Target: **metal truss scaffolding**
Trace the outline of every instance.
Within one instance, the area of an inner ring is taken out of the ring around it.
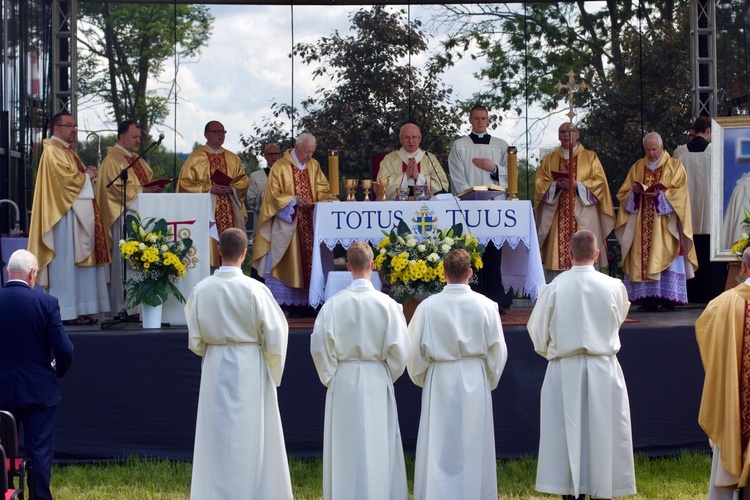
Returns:
[[[52,58],[53,114],[65,110],[75,114],[77,109],[76,86],[76,54],[77,8],[76,0],[53,0],[52,27],[53,32],[52,49]]]
[[[716,85],[717,79],[716,56],[716,33],[715,0],[692,0],[690,7],[690,23],[692,66],[693,116],[717,116],[717,92]]]

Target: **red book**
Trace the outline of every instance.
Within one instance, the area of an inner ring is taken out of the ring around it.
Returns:
[[[569,177],[569,173],[565,172],[555,171],[551,171],[552,176],[555,181],[559,180],[560,179],[568,179]]]
[[[142,187],[149,187],[158,186],[163,189],[165,186],[172,182],[176,181],[179,177],[175,177],[173,178],[165,178],[154,180],[148,183],[143,185]]]
[[[246,176],[247,174],[243,173],[234,178],[229,177],[228,175],[223,172],[216,170],[211,176],[212,185],[213,184],[224,186],[230,186],[234,182]]]

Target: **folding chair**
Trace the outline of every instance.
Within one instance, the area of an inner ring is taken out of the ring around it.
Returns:
[[[19,490],[23,492],[24,485],[28,484],[29,500],[35,500],[32,476],[32,467],[31,460],[20,457],[18,449],[18,428],[14,417],[9,411],[0,411],[0,445],[2,445],[5,451],[4,466],[6,473],[8,485],[13,485],[15,476],[19,478]],[[27,474],[29,475],[27,483]]]
[[[19,500],[24,498],[22,485],[17,489],[8,489],[8,471],[6,465],[6,457],[4,448],[0,444],[0,494],[4,500]]]

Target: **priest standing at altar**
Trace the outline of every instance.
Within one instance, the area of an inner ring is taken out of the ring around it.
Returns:
[[[449,156],[448,161],[454,193],[459,193],[476,186],[496,184],[504,188],[508,186],[507,154],[508,144],[504,140],[491,136],[487,131],[489,121],[488,110],[483,105],[475,105],[470,112],[469,121],[473,131],[467,136],[461,137],[453,143]],[[484,266],[478,273],[478,282],[473,288],[499,304],[499,314],[505,314],[505,310],[512,306],[513,294],[510,290],[506,291],[502,279],[502,251],[489,241],[483,256]]]
[[[326,301],[317,317],[310,343],[311,352],[320,380],[327,388],[323,449],[323,494],[325,499],[407,499],[409,494],[393,384],[404,372],[409,354],[410,342],[401,305],[385,294],[375,290],[370,280],[373,269],[373,251],[368,243],[354,241],[347,252],[347,267],[354,277],[351,285]]]
[[[671,157],[664,149],[661,136],[653,132],[645,135],[642,142],[647,155],[633,164],[617,195],[620,205],[616,221],[615,233],[621,245],[625,285],[631,302],[640,302],[639,311],[672,311],[676,305],[687,304],[686,280],[692,278],[698,266],[693,240],[691,210],[688,191],[686,172],[681,162]]]
[[[387,178],[386,196],[387,200],[396,200],[397,188],[413,186],[428,186],[428,198],[442,192],[447,192],[449,188],[449,183],[446,173],[434,155],[421,149],[420,145],[422,136],[419,127],[412,123],[408,123],[400,128],[399,139],[402,146],[399,150],[392,152],[385,156],[381,162],[377,178]]]
[[[209,121],[204,128],[205,146],[198,147],[187,159],[181,169],[176,189],[176,193],[211,193],[213,211],[211,223],[211,244],[210,267],[215,268],[220,265],[217,243],[220,235],[225,229],[232,227],[244,229],[247,215],[244,203],[249,184],[249,179],[245,172],[241,159],[235,154],[222,147],[227,132],[219,121]]]
[[[424,300],[417,308],[408,328],[411,341],[411,350],[407,368],[412,381],[422,388],[422,402],[415,461],[414,500],[449,499],[497,499],[496,455],[491,391],[496,388],[506,363],[508,354],[496,303],[470,289],[468,281],[472,274],[470,254],[462,249],[454,249],[444,257],[444,273],[447,283],[443,291]]]
[[[561,146],[544,158],[536,173],[534,202],[536,224],[542,258],[548,283],[557,275],[571,267],[568,244],[573,234],[580,230],[587,230],[594,234],[599,245],[600,257],[596,264],[600,268],[608,267],[606,240],[614,226],[614,210],[606,175],[596,153],[585,148],[579,143],[580,133],[574,123],[564,123],[559,127],[558,134]],[[570,170],[575,183],[573,188],[574,204],[570,204]],[[572,164],[569,158],[571,147],[573,151]]]
[[[111,263],[100,211],[95,198],[93,183],[98,177],[98,169],[93,166],[84,166],[74,149],[77,138],[77,125],[69,112],[60,112],[52,118],[52,138],[43,140],[43,150],[37,174],[33,199],[29,235],[28,250],[37,256],[39,265],[37,283],[45,287],[49,293],[58,298],[62,320],[70,323],[84,325],[96,323],[96,319],[88,316],[110,311],[106,281],[105,265]]]
[[[695,324],[696,336],[705,373],[705,377],[698,421],[713,446],[713,457],[708,496],[710,500],[729,500],[742,498],[750,481],[750,460],[748,456],[748,429],[750,425],[750,418],[747,411],[750,398],[750,389],[747,382],[750,377],[750,367],[746,362],[748,341],[750,334],[750,248],[743,252],[740,272],[744,282],[718,296],[710,302]]]
[[[220,235],[219,251],[223,259],[222,266],[212,275],[203,279],[193,288],[185,307],[190,350],[202,358],[191,485],[191,500],[243,498],[291,500],[293,496],[277,393],[285,366],[288,338],[288,324],[280,308],[265,285],[243,274],[241,267],[247,251],[247,238],[244,229],[229,228]]]
[[[287,150],[282,158],[276,161],[270,170],[261,207],[257,233],[254,238],[252,264],[280,304],[295,309],[294,314],[309,314],[309,291],[312,263],[314,204],[319,201],[326,201],[330,199],[329,184],[318,162],[313,157],[316,147],[316,138],[308,133],[302,133],[296,140],[294,148]]]
[[[163,191],[160,186],[143,187],[153,178],[152,169],[143,157],[133,164],[139,154],[139,150],[142,138],[140,126],[133,120],[125,120],[118,127],[118,139],[114,146],[108,147],[106,156],[102,162],[96,187],[96,199],[100,209],[102,220],[106,233],[107,248],[110,253],[112,262],[107,268],[107,280],[109,284],[109,300],[113,315],[121,311],[123,303],[122,263],[119,247],[119,240],[125,238],[122,234],[123,222],[122,214],[123,190],[125,194],[126,210],[141,192],[156,193]],[[132,162],[133,165],[128,172],[127,185],[120,179],[107,188],[109,183],[120,175],[121,171],[127,168]]]

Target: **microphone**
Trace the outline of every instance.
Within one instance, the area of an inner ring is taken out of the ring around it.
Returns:
[[[432,160],[427,151],[423,149],[424,155],[429,161],[430,163],[435,176],[439,183],[442,190],[438,193],[431,194],[431,196],[433,196],[440,193],[441,192],[448,192],[442,182],[433,161]]]
[[[159,136],[158,140],[156,144],[159,145],[160,145],[163,140],[165,137],[166,136],[162,133],[160,133]]]

